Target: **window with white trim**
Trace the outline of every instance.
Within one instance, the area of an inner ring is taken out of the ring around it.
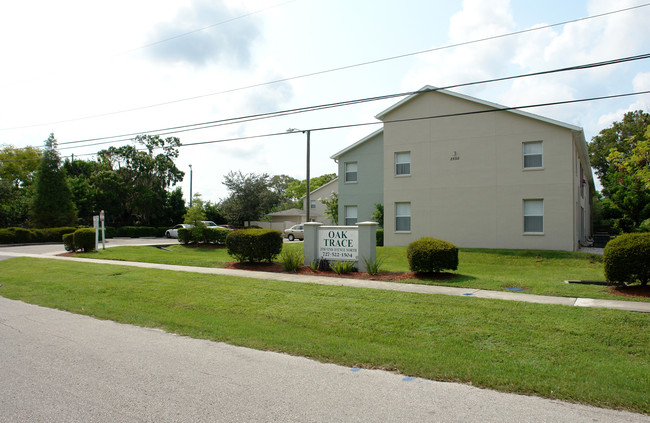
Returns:
[[[524,233],[544,233],[544,199],[530,199],[528,200],[524,200],[523,208],[524,220]]]
[[[356,225],[357,221],[357,206],[345,206],[344,210],[345,212],[345,225],[348,226]]]
[[[523,168],[526,169],[543,168],[543,150],[542,141],[536,141],[534,142],[523,142]]]
[[[411,232],[411,202],[403,202],[401,203],[395,203],[395,232]]]
[[[315,209],[316,207],[316,200],[310,200],[310,207],[311,209]]]
[[[395,175],[411,175],[411,156],[410,152],[396,152],[395,155]]]
[[[358,163],[356,162],[346,162],[345,165],[345,182],[348,183],[353,182],[357,182],[357,175]]]

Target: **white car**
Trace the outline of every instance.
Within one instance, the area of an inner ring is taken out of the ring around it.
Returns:
[[[173,227],[173,228],[166,230],[165,235],[168,238],[178,238],[178,229],[185,228],[191,228],[192,226],[193,225],[185,224],[178,224]]]
[[[289,240],[290,241],[294,241],[294,239],[298,239],[302,241],[304,240],[304,225],[300,224],[299,225],[295,225],[292,227],[284,231],[283,236]]]

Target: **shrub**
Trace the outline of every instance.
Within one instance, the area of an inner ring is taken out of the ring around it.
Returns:
[[[333,261],[329,263],[329,265],[332,271],[333,271],[337,274],[346,274],[352,272],[354,269],[355,261]]]
[[[643,285],[647,285],[650,275],[650,233],[631,233],[618,236],[607,244],[604,250],[604,270],[607,281],[614,282],[622,284],[627,283],[634,283],[638,281]]]
[[[140,238],[141,237],[154,237],[159,236],[159,228],[146,226],[124,226],[117,229],[117,236],[122,237]],[[163,233],[164,236],[164,230]]]
[[[15,227],[6,228],[0,229],[0,243],[4,244],[27,243],[34,242],[35,234],[33,230]]]
[[[272,262],[282,250],[283,242],[281,232],[277,230],[267,229],[243,229],[245,230],[231,231],[226,238],[226,246],[229,254],[240,262],[259,262],[263,261]]]
[[[82,228],[77,230],[73,233],[73,237],[74,247],[85,252],[92,251],[95,249],[95,230],[91,228]]]
[[[376,246],[384,246],[384,229],[377,229],[376,234]]]
[[[458,247],[451,243],[443,240],[426,237],[410,243],[407,249],[407,256],[410,270],[414,272],[440,272],[445,269],[456,270],[458,266]]]
[[[379,273],[381,271],[381,267],[383,264],[384,260],[381,258],[376,258],[372,260],[368,258],[362,257],[363,262],[367,270],[367,273],[371,275],[375,275]]]
[[[230,231],[228,229],[222,228],[209,227],[205,227],[202,232],[203,233],[202,240],[207,243],[216,244],[225,244],[226,238]]]
[[[311,270],[315,272],[319,270],[320,268],[321,262],[320,258],[319,260],[314,260],[309,263],[309,266]]]
[[[74,242],[74,233],[67,233],[62,236],[64,247],[66,251],[72,252],[76,251],[76,248]]]
[[[193,241],[193,233],[191,229],[185,228],[179,228],[177,232],[178,241],[183,244],[187,244]]]
[[[299,249],[286,249],[282,251],[281,258],[284,268],[287,271],[294,272],[300,269],[303,265],[304,261],[304,257],[302,251]]]

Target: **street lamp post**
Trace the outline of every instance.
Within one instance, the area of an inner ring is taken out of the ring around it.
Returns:
[[[190,169],[190,193],[189,191],[190,198],[189,205],[191,209],[192,205],[192,166],[191,164],[189,165]]]

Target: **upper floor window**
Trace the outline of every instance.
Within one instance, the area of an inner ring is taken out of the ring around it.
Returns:
[[[544,233],[544,199],[531,199],[529,200],[524,200],[524,233]]]
[[[523,142],[523,165],[524,169],[535,168],[543,168],[543,154],[542,141],[537,141],[533,142]]]
[[[395,154],[395,175],[411,175],[411,157],[410,152],[399,152]]]
[[[357,170],[358,166],[357,162],[346,162],[345,165],[345,182],[357,182]]]
[[[310,207],[311,209],[315,209],[316,207],[316,200],[310,200]]]
[[[357,206],[345,206],[345,225],[348,226],[356,225],[357,221]]]

